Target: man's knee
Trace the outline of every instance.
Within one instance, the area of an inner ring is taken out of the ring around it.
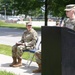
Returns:
[[[14,50],[18,47],[15,45],[14,45],[12,46],[12,50]]]

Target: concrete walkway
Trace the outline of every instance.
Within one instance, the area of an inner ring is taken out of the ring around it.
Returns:
[[[15,67],[17,68],[13,67],[9,67],[10,63],[12,62],[12,58],[9,56],[5,56],[7,55],[0,54],[0,70],[4,70],[2,71],[6,70],[4,71],[15,73],[17,75],[41,75],[41,73],[36,73],[36,74],[31,72],[33,71],[33,70],[38,68],[36,63],[34,62],[31,63],[30,67],[25,66],[26,64],[24,63],[28,62],[26,60],[22,60],[22,64],[24,64],[20,67]]]
[[[9,67],[9,66],[12,61],[12,57],[11,56],[7,56],[2,54],[0,54],[0,70],[3,70],[14,73],[17,75],[41,75],[41,73],[33,73],[31,72],[39,67],[37,66],[36,62],[32,62],[29,68],[25,66],[27,64],[24,64],[28,61],[23,59],[22,62],[23,65],[20,67],[15,67],[17,68],[13,67]],[[18,29],[4,28],[0,28],[0,44],[12,45],[10,46],[14,45],[17,41],[19,41],[24,30]],[[40,37],[40,32],[38,32],[39,34]]]

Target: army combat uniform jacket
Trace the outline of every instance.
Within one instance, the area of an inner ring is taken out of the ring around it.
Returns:
[[[70,29],[75,30],[75,19],[73,19],[73,20],[68,18],[64,23],[64,26]]]
[[[32,28],[31,31],[26,30],[26,32],[25,30],[20,41],[18,41],[24,44],[22,45],[18,45],[20,46],[14,45],[12,48],[12,55],[14,58],[14,56],[18,58],[19,56],[19,59],[22,55],[23,54],[23,50],[27,49],[30,50],[34,48],[37,40],[38,39],[38,35],[36,31]]]

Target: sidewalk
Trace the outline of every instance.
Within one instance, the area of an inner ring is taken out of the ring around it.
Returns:
[[[33,71],[33,70],[38,68],[37,64],[34,62],[31,63],[30,67],[25,66],[26,64],[25,65],[26,61],[26,60],[23,59],[22,62],[23,65],[20,67],[9,67],[10,63],[12,62],[12,58],[9,56],[5,56],[7,55],[0,54],[0,70],[6,70],[4,71],[15,73],[17,75],[41,75],[41,73],[36,73],[36,74],[31,72]]]

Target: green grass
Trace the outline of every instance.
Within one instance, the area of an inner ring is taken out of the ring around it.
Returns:
[[[0,75],[15,75],[17,74],[13,73],[5,71],[0,71]]]
[[[26,29],[26,26],[23,24],[11,23],[7,23],[3,21],[0,21],[0,27],[3,27],[14,28]],[[32,27],[36,30],[41,30],[41,28],[37,27]]]
[[[11,46],[0,44],[0,54],[8,55],[11,56]]]
[[[0,45],[0,54],[9,55],[7,56],[12,56],[12,52],[11,54],[12,50],[12,46],[1,44]],[[24,52],[22,58],[27,60],[29,57],[29,53],[28,52]],[[35,59],[32,60],[35,61]]]
[[[3,21],[0,21],[0,27],[4,27],[15,28],[25,28],[25,25],[23,24],[11,23],[7,23]]]

